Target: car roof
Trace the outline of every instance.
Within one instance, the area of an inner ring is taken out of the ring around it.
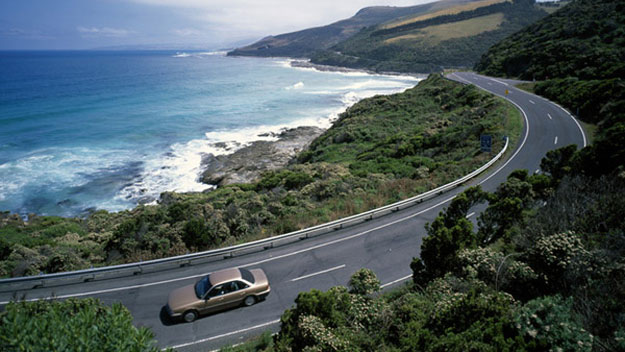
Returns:
[[[236,280],[242,280],[241,274],[238,268],[233,268],[231,269],[227,269],[214,272],[209,274],[209,279],[212,285],[216,285],[225,282]]]

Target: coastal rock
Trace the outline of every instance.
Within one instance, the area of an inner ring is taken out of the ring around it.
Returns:
[[[204,183],[221,186],[238,183],[250,183],[258,180],[264,172],[281,168],[287,165],[297,154],[303,150],[317,137],[325,131],[317,127],[306,126],[286,130],[280,133],[277,141],[257,141],[230,154],[217,156],[210,154],[204,156],[202,161],[203,173],[200,180]]]

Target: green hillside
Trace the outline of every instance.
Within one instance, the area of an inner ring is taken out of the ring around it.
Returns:
[[[541,80],[552,78],[576,77],[580,79],[597,79],[625,77],[625,2],[616,0],[612,1],[598,0],[600,1],[575,1],[546,18],[507,38],[491,48],[482,58],[476,66],[476,70],[491,76],[505,76],[531,80]]]
[[[366,28],[352,37],[324,51],[317,52],[312,58],[313,63],[368,69],[378,71],[415,72],[425,72],[438,71],[448,67],[472,67],[490,46],[528,25],[546,16],[548,14],[531,0],[495,1],[477,1],[478,6],[469,7],[460,5],[456,7],[459,11],[443,11],[427,16],[418,16],[411,20],[397,20],[381,25]]]
[[[227,55],[247,56],[276,57],[280,56],[289,57],[309,57],[319,50],[325,50],[357,33],[364,27],[372,26],[406,16],[419,15],[451,7],[476,1],[477,0],[442,0],[426,4],[407,7],[401,7],[379,6],[363,8],[353,17],[324,26],[273,36],[269,36],[253,44],[234,50]]]

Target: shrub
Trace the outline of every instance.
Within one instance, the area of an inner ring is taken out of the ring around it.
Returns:
[[[12,302],[7,305],[5,311],[0,314],[0,346],[7,351],[138,351],[158,352],[158,348],[154,346],[153,333],[146,327],[137,328],[132,325],[132,316],[123,305],[116,303],[110,307],[104,306],[98,299],[89,298],[87,299],[69,299],[65,301]]]
[[[376,275],[371,269],[361,268],[352,275],[349,281],[350,293],[362,295],[367,295],[371,294],[380,290],[380,282]]]

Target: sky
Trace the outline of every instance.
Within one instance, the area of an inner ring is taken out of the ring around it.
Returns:
[[[327,24],[353,16],[359,9],[369,6],[411,6],[434,1],[432,0],[0,0],[0,50],[72,50],[123,47],[209,49],[231,48],[248,44],[268,35],[274,35]]]

